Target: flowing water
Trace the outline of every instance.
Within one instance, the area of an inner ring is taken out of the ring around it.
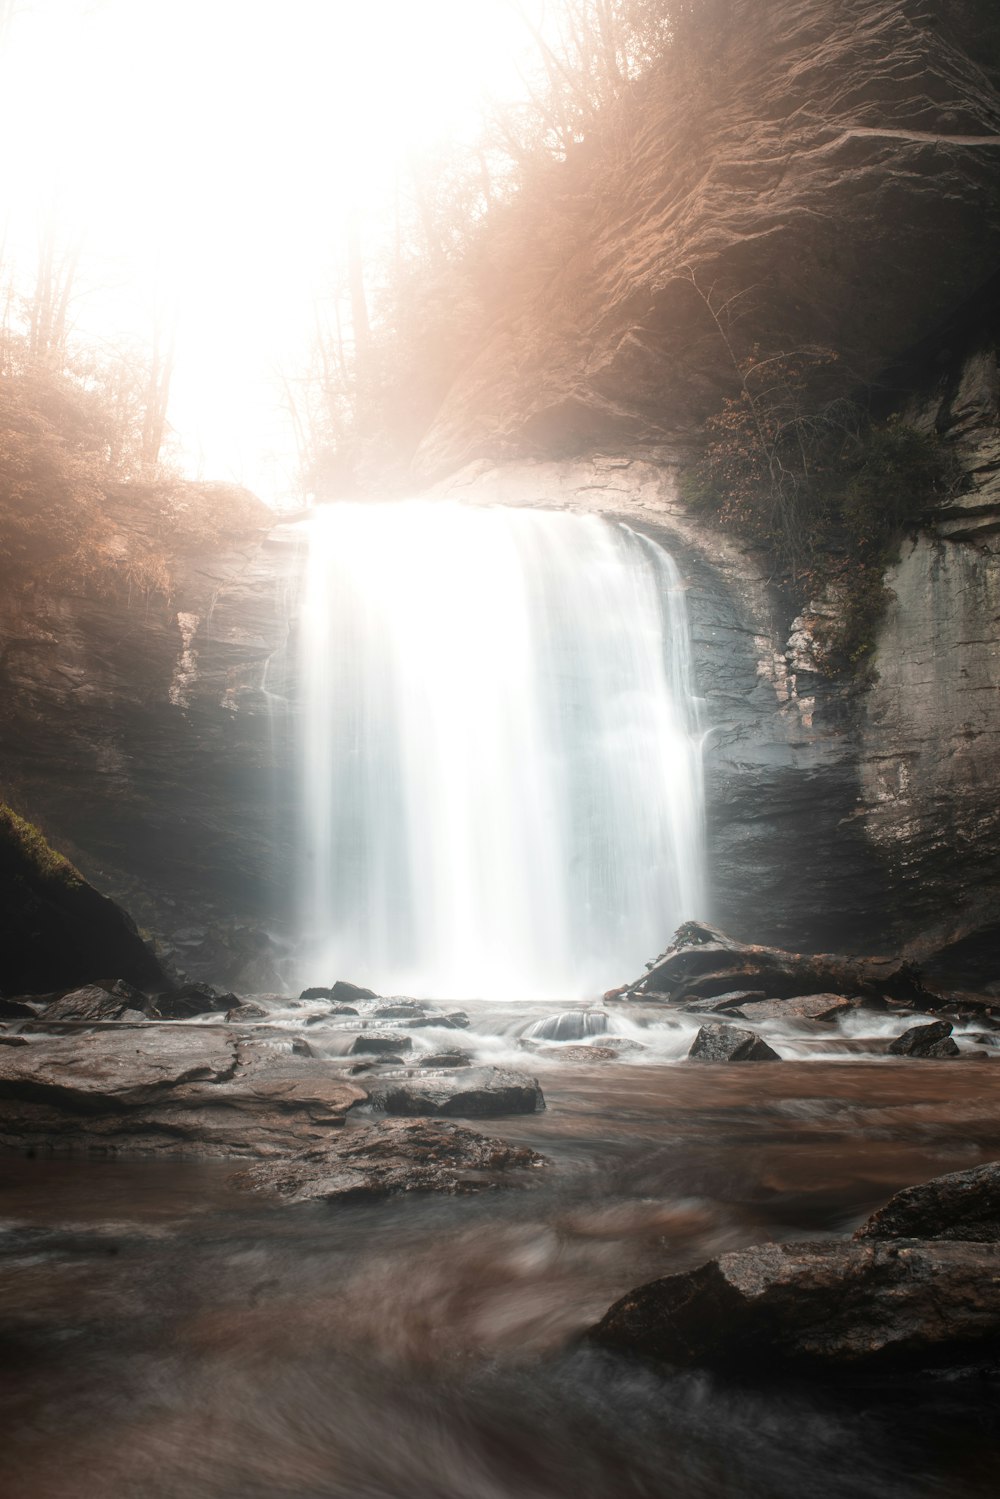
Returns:
[[[347,977],[380,991],[439,998],[573,996],[599,992],[632,975],[684,918],[704,912],[700,747],[683,588],[672,558],[643,536],[597,517],[432,501],[324,506],[310,522],[309,555],[301,617],[305,982]]]
[[[494,1499],[987,1499],[995,1493],[1000,1440],[996,1386],[964,1378],[849,1389],[812,1384],[737,1384],[588,1351],[577,1339],[626,1288],[756,1241],[846,1233],[899,1186],[1000,1155],[995,1064],[985,1062],[799,1061],[740,1067],[623,1062],[583,1067],[539,1053],[533,1058],[550,1105],[544,1114],[474,1124],[540,1150],[552,1164],[523,1189],[458,1199],[406,1197],[374,1204],[270,1206],[233,1189],[232,1164],[0,1159],[0,1490],[6,1499]],[[462,1040],[477,1050],[512,1041],[508,1014],[476,1009]],[[523,1027],[543,1017],[528,1005]]]

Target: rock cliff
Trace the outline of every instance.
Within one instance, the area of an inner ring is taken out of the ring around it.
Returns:
[[[441,475],[473,458],[548,457],[688,439],[733,384],[733,363],[725,338],[771,351],[819,347],[836,351],[845,385],[875,380],[904,352],[935,332],[994,276],[1000,253],[1000,28],[991,0],[721,0],[705,5],[693,35],[639,82],[599,133],[553,174],[529,236],[517,242],[517,264],[495,266],[498,293],[469,332],[464,361],[416,459],[422,475]]]

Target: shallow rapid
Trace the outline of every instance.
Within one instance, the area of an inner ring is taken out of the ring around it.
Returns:
[[[348,976],[379,991],[441,998],[566,998],[594,994],[631,976],[681,920],[704,911],[700,742],[683,586],[671,557],[631,529],[595,516],[411,501],[323,506],[309,522],[309,555],[299,631],[303,691],[301,843],[304,983]]]

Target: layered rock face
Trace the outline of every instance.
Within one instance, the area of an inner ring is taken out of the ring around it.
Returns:
[[[723,333],[742,347],[758,341],[767,353],[821,347],[837,352],[845,386],[875,378],[905,351],[931,334],[994,275],[1000,251],[1000,93],[1000,38],[991,0],[902,0],[732,0],[705,6],[692,34],[622,102],[606,130],[552,176],[526,264],[496,268],[500,295],[470,332],[466,360],[417,456],[422,474],[443,474],[474,458],[572,455],[601,446],[657,444],[690,434],[734,387],[733,358]]]
[[[276,988],[275,955],[265,927],[281,917],[293,880],[287,696],[282,662],[289,629],[288,592],[295,587],[298,542],[294,526],[270,530],[263,505],[261,530],[174,561],[174,586],[170,600],[63,596],[7,605],[0,615],[0,689],[6,706],[0,736],[0,774],[6,797],[33,819],[97,886],[119,898],[143,928],[166,940],[165,956],[191,975],[219,978],[245,991]]]

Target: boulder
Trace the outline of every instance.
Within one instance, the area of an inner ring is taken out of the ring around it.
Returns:
[[[422,1068],[446,1068],[467,1067],[471,1065],[473,1060],[472,1053],[462,1049],[458,1048],[422,1057],[418,1064]]]
[[[701,1026],[688,1053],[689,1059],[707,1062],[744,1062],[781,1060],[778,1054],[754,1032],[729,1025]]]
[[[718,1368],[758,1376],[763,1370],[793,1368],[846,1372],[888,1369],[918,1370],[923,1367],[995,1359],[1000,1341],[1000,1279],[995,1248],[979,1243],[901,1241],[819,1241],[763,1245],[723,1255],[687,1273],[667,1277],[635,1289],[613,1305],[588,1337],[599,1345],[664,1360],[676,1366]]]
[[[958,1056],[959,1048],[951,1037],[953,1028],[950,1022],[939,1021],[910,1028],[890,1043],[888,1050],[890,1055],[920,1058],[944,1058]]]
[[[305,988],[300,994],[300,1000],[304,1000],[327,999],[331,998],[332,990],[328,987],[321,986]]]
[[[650,965],[648,974],[633,986],[633,994],[667,998],[673,1001],[722,998],[737,990],[762,990],[768,1000],[825,994],[874,1000],[889,998],[935,1008],[941,1001],[922,986],[917,970],[905,960],[882,958],[857,958],[834,954],[799,954],[776,948],[739,943],[716,928],[697,922],[687,922],[678,929],[669,947]]]
[[[268,1011],[260,1005],[254,1003],[244,1002],[228,1010],[225,1017],[227,1022],[234,1023],[245,1021],[254,1021],[268,1018]]]
[[[772,1020],[798,1020],[831,1021],[855,1008],[855,1001],[837,994],[815,994],[775,1000],[753,1001],[740,1006],[739,1013],[748,1021],[757,1023]]]
[[[398,1019],[418,1019],[423,1018],[427,1007],[415,1001],[402,1000],[380,1005],[370,1012],[373,1019],[377,1020]]]
[[[442,1121],[388,1120],[364,1128],[352,1129],[324,1147],[301,1153],[287,1160],[254,1166],[234,1176],[234,1182],[251,1190],[269,1192],[287,1203],[321,1200],[332,1202],[366,1200],[404,1192],[432,1192],[460,1194],[522,1184],[526,1173],[545,1166],[545,1160],[534,1151]]]
[[[1000,1244],[1000,1161],[994,1161],[968,1170],[950,1173],[900,1191],[870,1217],[855,1233],[855,1239],[926,1239]]]
[[[156,1008],[162,1019],[187,1019],[209,1013],[223,1014],[243,1003],[236,994],[228,993],[222,994],[209,984],[197,982],[188,984],[156,996]]]
[[[458,1076],[444,1078],[415,1076],[378,1082],[369,1089],[369,1101],[372,1109],[378,1112],[400,1116],[488,1117],[536,1112],[545,1108],[544,1097],[536,1079],[514,1071],[493,1067],[462,1068]]]
[[[19,1000],[0,998],[0,1020],[22,1019],[34,1019],[37,1013],[35,1009]]]
[[[142,992],[120,979],[108,985],[91,985],[70,991],[46,1006],[40,1018],[43,1023],[70,1021],[107,1021],[140,1020],[156,1013],[152,1003]]]
[[[357,1036],[350,1049],[349,1055],[373,1054],[377,1055],[411,1051],[413,1043],[410,1037],[388,1032],[370,1033],[365,1032]]]
[[[49,846],[38,830],[0,802],[0,909],[5,914],[0,937],[0,991],[15,994],[42,993],[90,984],[110,971],[134,984],[156,988],[166,983],[166,976],[157,958],[142,940],[131,918],[119,906],[96,890],[71,863]]]
[[[362,1001],[380,998],[374,991],[343,980],[337,980],[323,997],[329,998],[336,1004],[355,1004]]]

